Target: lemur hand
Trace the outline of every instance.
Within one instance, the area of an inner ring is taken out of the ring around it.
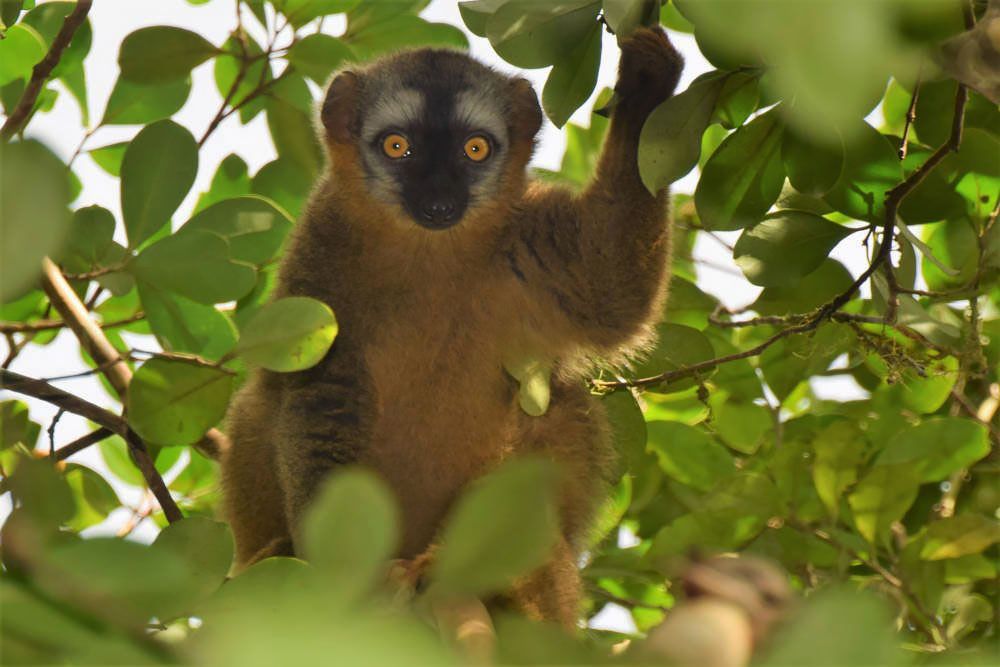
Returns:
[[[670,42],[664,31],[658,28],[640,28],[622,42],[618,78],[615,91],[620,101],[620,107],[645,115],[671,95],[676,87],[683,65],[683,59]]]

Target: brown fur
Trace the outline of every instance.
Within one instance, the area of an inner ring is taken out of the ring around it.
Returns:
[[[573,625],[580,596],[576,565],[596,504],[602,500],[612,459],[605,416],[582,382],[580,370],[594,356],[621,360],[647,342],[665,296],[669,247],[665,191],[652,197],[640,182],[636,161],[639,132],[650,111],[674,90],[681,61],[661,31],[643,30],[624,42],[617,92],[619,99],[594,182],[581,194],[526,181],[525,171],[541,119],[536,96],[522,79],[510,81],[509,128],[512,145],[496,197],[471,208],[458,226],[441,232],[415,226],[395,203],[374,200],[367,191],[349,121],[366,72],[343,74],[332,85],[322,112],[331,167],[317,187],[283,261],[277,296],[306,295],[326,302],[336,311],[341,331],[326,359],[314,368],[290,375],[258,371],[236,399],[228,419],[234,445],[223,462],[227,514],[236,536],[240,567],[270,555],[292,553],[297,522],[320,481],[340,464],[359,463],[378,471],[396,493],[405,519],[400,558],[416,558],[432,544],[443,516],[466,485],[512,455],[535,452],[562,463],[566,471],[560,511],[564,538],[547,568],[521,581],[511,596],[524,613]],[[501,360],[514,350],[554,363],[551,407],[543,417],[529,417],[518,408],[516,383],[504,372]],[[434,50],[407,53],[407,61],[438,57]],[[390,59],[375,67],[397,67]]]

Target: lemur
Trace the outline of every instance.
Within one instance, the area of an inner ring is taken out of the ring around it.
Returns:
[[[513,456],[533,454],[557,461],[563,472],[559,496],[561,538],[546,566],[515,584],[508,600],[524,614],[573,626],[581,594],[577,564],[596,509],[608,492],[614,458],[605,411],[585,386],[583,375],[595,358],[620,362],[649,344],[666,295],[670,249],[666,190],[651,194],[640,180],[636,154],[642,126],[652,110],[674,92],[683,62],[661,29],[641,29],[622,41],[614,108],[594,179],[581,193],[529,179],[527,169],[543,117],[535,91],[525,78],[506,76],[462,53],[434,48],[403,52],[335,75],[319,112],[328,161],[283,256],[274,297],[304,295],[328,303],[338,318],[340,332],[326,358],[309,370],[287,374],[256,370],[235,398],[227,420],[233,446],[223,459],[224,509],[235,535],[239,568],[271,555],[294,555],[298,523],[321,481],[336,468],[355,463],[376,471],[394,491],[404,519],[399,558],[414,559],[428,551],[450,506],[468,484]],[[517,405],[518,384],[504,369],[503,360],[512,353],[545,360],[552,368],[550,405],[543,416],[529,416]]]

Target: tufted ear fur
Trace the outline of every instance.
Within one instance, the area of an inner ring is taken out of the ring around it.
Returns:
[[[328,140],[338,143],[348,143],[353,140],[357,118],[357,107],[360,89],[360,79],[353,71],[342,71],[329,84],[320,115]]]
[[[539,130],[543,120],[542,111],[536,94],[531,84],[527,79],[518,77],[511,82],[512,103],[510,111],[512,135],[515,141],[531,141]]]

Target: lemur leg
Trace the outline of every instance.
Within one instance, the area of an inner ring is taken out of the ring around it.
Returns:
[[[575,628],[580,608],[581,588],[577,560],[587,545],[595,511],[608,493],[611,481],[611,471],[615,457],[603,408],[581,385],[555,382],[552,388],[552,401],[549,411],[542,417],[524,417],[522,439],[518,449],[518,455],[539,455],[552,460],[559,466],[562,480],[558,493],[561,536],[550,560],[541,568],[517,583],[509,596],[510,604],[529,617],[556,622],[569,629]]]
[[[357,462],[366,444],[366,425],[372,423],[368,412],[371,393],[360,386],[366,376],[362,368],[356,368],[339,339],[332,353],[320,364],[308,370],[283,376],[282,399],[275,426],[278,476],[284,495],[285,517],[294,545],[303,514],[315,496],[318,487],[336,468]]]
[[[266,557],[280,555],[291,555],[291,543],[283,509],[284,497],[275,474],[275,446],[270,420],[274,408],[260,398],[268,394],[258,387],[261,378],[254,378],[236,398],[230,412],[228,430],[233,445],[223,456],[221,470],[224,489],[224,513],[233,531],[236,545],[236,569],[240,570]]]

